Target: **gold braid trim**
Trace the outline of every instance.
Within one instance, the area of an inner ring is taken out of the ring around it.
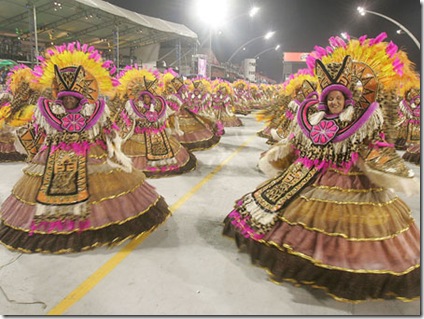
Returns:
[[[125,191],[122,192],[115,195],[104,197],[98,200],[94,201],[89,201],[90,204],[95,205],[100,203],[106,200],[115,199],[122,196],[126,195],[133,192],[138,188],[146,182],[144,180],[139,183],[140,184],[135,185],[132,189]]]
[[[362,172],[356,171],[350,171],[346,172],[333,168],[329,168],[328,171],[332,171],[337,173],[341,175],[350,176],[357,176],[366,175]]]
[[[322,268],[333,270],[337,270],[354,273],[371,274],[388,274],[396,276],[403,276],[420,267],[420,264],[413,265],[406,270],[402,272],[396,272],[389,270],[372,270],[360,269],[358,270],[335,266],[324,264],[322,262],[302,253],[294,251],[290,245],[284,244],[283,243],[283,247],[272,241],[258,240],[258,242],[270,247],[274,247],[281,251],[297,256],[301,258],[309,261],[316,266]]]
[[[366,205],[377,206],[381,207],[392,204],[400,198],[397,197],[384,203],[364,202],[344,202],[328,200],[316,198],[308,198],[302,195],[300,195],[299,198],[301,198],[305,200],[306,201],[314,201],[327,203],[331,203],[341,205]]]
[[[48,250],[36,249],[35,252],[36,253],[57,254],[72,253],[83,252],[95,248],[104,246],[108,246],[111,248],[119,245],[125,241],[129,239],[136,240],[142,236],[147,235],[151,233],[161,225],[172,215],[168,214],[164,220],[164,221],[143,232],[136,235],[130,235],[123,239],[118,241],[119,240],[115,239],[110,242],[104,243],[97,242],[91,245],[82,247],[81,250],[75,250],[71,248],[67,249],[63,249],[53,252]],[[26,253],[34,253],[33,251],[21,248],[15,248],[10,246],[6,244],[0,240],[0,243],[10,250],[15,251]]]
[[[130,217],[124,220],[117,222],[111,222],[98,227],[92,227],[84,229],[83,231],[95,230],[99,230],[107,227],[113,225],[121,225],[142,215],[148,211],[154,206],[155,206],[161,197],[159,196],[154,203],[148,206],[145,210],[140,212],[136,215]],[[38,230],[31,231],[35,234],[50,235],[66,235],[74,233],[80,231],[79,229],[75,229],[75,230],[67,232],[51,232],[37,231]],[[30,230],[19,227],[14,226],[7,224],[1,217],[0,219],[4,225],[15,230],[28,233],[30,232]]]
[[[307,230],[317,232],[324,234],[328,236],[337,237],[341,237],[349,241],[359,242],[362,241],[375,241],[386,240],[394,238],[408,230],[409,230],[410,226],[409,225],[406,227],[397,231],[394,233],[388,236],[378,237],[371,238],[371,237],[364,238],[360,238],[350,237],[347,235],[343,233],[332,233],[324,231],[323,229],[312,227],[307,226],[306,223],[302,222],[293,222],[281,216],[280,215],[279,219],[288,224],[292,226],[296,226],[299,225],[306,229]]]
[[[284,281],[289,282],[294,286],[298,288],[305,285],[310,286],[324,291],[324,293],[330,296],[337,301],[348,303],[357,304],[364,302],[370,302],[385,301],[388,299],[380,298],[366,299],[356,300],[348,299],[339,297],[329,292],[328,287],[316,285],[314,282],[302,281],[298,281],[294,279],[290,278],[282,278]],[[264,269],[270,277],[269,281],[280,286],[282,285],[282,282],[274,280],[272,277],[276,276],[266,267],[255,265],[260,268]],[[404,302],[409,302],[414,301],[420,299],[420,297],[410,298],[400,297],[392,292],[392,294],[395,298]]]
[[[319,189],[334,190],[338,190],[336,191],[351,193],[349,192],[356,193],[363,193],[380,192],[384,190],[384,189],[380,187],[376,188],[360,189],[347,189],[335,186],[329,186],[313,184],[312,187]]]

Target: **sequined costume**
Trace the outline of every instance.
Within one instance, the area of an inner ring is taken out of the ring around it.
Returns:
[[[378,67],[388,65],[370,63],[374,69],[359,61],[353,62],[347,53],[357,59],[356,53],[370,50],[384,53],[386,48],[390,48],[380,36],[374,39],[361,39],[363,46],[356,40],[350,40],[347,44],[340,38],[332,39],[332,52],[324,50],[310,54],[321,89],[319,98],[305,99],[301,105],[296,117],[298,125],[290,142],[284,145],[275,146],[268,156],[280,164],[278,172],[270,179],[237,201],[233,210],[225,219],[224,234],[233,237],[240,248],[244,248],[250,254],[253,263],[266,268],[272,280],[317,288],[339,301],[358,302],[370,299],[397,299],[408,301],[420,297],[420,233],[408,207],[387,185],[398,191],[416,192],[419,187],[417,181],[393,148],[382,137],[383,114],[375,100],[377,83],[374,73],[378,74],[382,85],[384,73]],[[331,114],[327,109],[326,96],[334,90],[342,91],[346,98],[345,110],[338,114]],[[353,99],[353,85],[360,85],[363,89],[360,99]],[[394,51],[391,57],[386,57],[389,63],[395,62],[397,56]],[[391,78],[399,75],[391,65]],[[314,107],[316,112],[307,114]],[[379,63],[384,60],[379,56]]]
[[[187,85],[179,78],[168,73],[163,76],[164,87],[166,92],[164,96],[168,104],[174,105],[175,113],[170,119],[170,125],[173,130],[174,137],[184,146],[191,151],[196,151],[205,150],[213,147],[219,143],[221,136],[224,132],[222,127],[208,118],[199,114],[197,114],[189,108],[190,100]]]
[[[213,90],[211,103],[211,107],[215,120],[221,122],[224,127],[236,127],[243,126],[242,122],[236,115],[232,110],[231,96],[233,93],[230,84],[225,81],[215,81],[212,90]]]
[[[413,145],[420,144],[420,98],[419,77],[416,76],[415,87],[407,89],[402,95],[403,97],[399,104],[397,120],[398,118],[397,128],[399,132],[395,144],[396,148],[400,150],[408,150],[409,148],[407,158],[414,162],[418,163],[420,160],[419,153],[416,153],[417,148],[412,148]]]
[[[8,72],[6,85],[7,91],[0,94],[0,162],[17,161],[24,161],[27,157],[25,151],[19,149],[15,132],[20,127],[30,122],[34,111],[35,105],[40,94],[40,87],[33,81],[34,77],[30,68],[24,65],[17,65]]]
[[[102,61],[100,54],[92,47],[78,43],[69,43],[48,50],[45,58],[40,59],[41,65],[34,70],[40,84],[53,88],[54,101],[41,96],[34,113],[34,122],[20,130],[21,143],[28,153],[30,162],[23,170],[23,176],[14,186],[11,194],[1,206],[0,242],[10,249],[28,253],[63,253],[84,251],[105,245],[117,245],[126,240],[153,230],[166,220],[170,212],[164,200],[147,181],[142,171],[133,168],[130,160],[119,150],[120,140],[116,126],[110,121],[108,106],[97,95],[111,93],[113,67],[110,61]],[[77,101],[72,108],[65,107],[65,99],[73,99]]]
[[[231,84],[232,89],[233,93],[233,100],[232,102],[235,114],[247,115],[247,114],[251,113],[251,97],[249,93],[249,86],[248,82],[245,81],[240,79],[241,80],[237,80]],[[228,90],[227,94],[230,92]]]
[[[134,166],[144,172],[147,177],[160,177],[177,175],[189,172],[195,169],[197,164],[196,157],[173,136],[168,133],[166,129],[167,109],[167,104],[165,100],[162,96],[158,84],[159,75],[152,72],[146,69],[139,69],[136,67],[128,66],[121,73],[119,79],[118,93],[124,106],[119,114],[119,117],[122,123],[121,128],[129,128],[125,135],[122,150],[127,156],[131,158]]]

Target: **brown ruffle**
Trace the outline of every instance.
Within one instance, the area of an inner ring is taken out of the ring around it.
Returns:
[[[234,238],[238,247],[245,250],[251,257],[252,263],[267,269],[272,280],[278,282],[288,281],[295,284],[300,284],[324,290],[327,294],[339,301],[350,302],[359,302],[371,299],[399,299],[403,301],[409,301],[420,297],[420,267],[400,276],[399,275],[368,273],[350,272],[337,269],[331,269],[320,267],[308,260],[296,255],[289,253],[286,249],[281,250],[273,246],[246,238],[237,231],[231,223],[231,219],[227,217],[224,222],[224,227],[223,234]]]
[[[182,166],[177,169],[170,171],[163,172],[161,171],[149,171],[145,170],[144,173],[148,178],[157,178],[171,176],[180,175],[191,171],[195,169],[197,165],[197,160],[195,156],[190,152],[188,152],[189,156],[189,160]]]
[[[180,143],[184,146],[189,150],[192,151],[196,151],[209,149],[213,147],[218,144],[220,140],[220,136],[213,135],[210,139],[204,140],[202,141],[186,142],[180,140]]]
[[[420,165],[420,145],[416,146],[415,144],[414,147],[409,147],[403,155],[402,157],[405,161],[418,165]]]
[[[111,246],[119,244],[128,239],[135,237],[153,229],[165,221],[170,214],[169,209],[164,199],[160,197],[156,204],[150,207],[148,211],[136,218],[123,222],[117,222],[106,227],[94,230],[89,230],[67,234],[37,234],[29,235],[28,231],[23,231],[9,227],[5,224],[0,225],[0,242],[8,248],[12,250],[16,250],[28,253],[56,253],[54,254],[77,252],[88,250],[107,245]]]
[[[27,157],[27,155],[19,153],[20,152],[12,152],[8,153],[0,153],[0,162],[10,162],[21,161],[25,161]]]

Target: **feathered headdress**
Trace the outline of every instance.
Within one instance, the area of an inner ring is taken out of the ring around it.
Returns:
[[[59,98],[64,95],[69,94],[74,95],[80,98],[84,98],[91,102],[95,101],[100,93],[104,95],[109,95],[113,94],[113,87],[119,83],[112,77],[116,70],[111,60],[104,61],[101,56],[101,53],[91,46],[77,42],[72,42],[46,50],[45,56],[37,57],[42,64],[34,67],[34,73],[38,83],[45,88],[52,88],[54,98]]]
[[[294,74],[290,75],[288,79],[283,83],[282,88],[284,95],[287,95],[301,102],[312,93],[317,90],[317,80],[309,69],[300,69]]]
[[[216,81],[213,86],[212,89],[213,92],[215,93],[224,88],[226,89],[227,94],[233,94],[233,88],[230,84],[229,82],[222,80],[220,81]]]
[[[249,85],[245,80],[241,79],[240,79],[238,80],[237,80],[232,83],[232,87],[234,88],[241,89],[246,89],[250,86]]]
[[[165,71],[161,76],[161,83],[163,83],[164,89],[165,91],[176,92],[177,92],[185,85],[183,80],[179,77],[177,73],[171,69],[167,70],[165,70]]]
[[[201,92],[211,92],[211,84],[209,80],[205,78],[199,78],[201,77],[192,79],[193,86],[193,90],[199,89]]]
[[[139,69],[137,65],[125,67],[120,73],[118,79],[120,84],[117,88],[118,94],[122,97],[126,95],[128,99],[136,99],[140,97],[141,93],[146,91],[154,95],[157,95],[161,93],[161,87],[163,87],[163,83],[159,83],[160,76],[159,71],[154,71],[142,68],[143,69]]]
[[[325,48],[319,46],[315,46],[313,51],[309,54],[306,60],[309,69],[315,71],[320,83],[320,88],[323,92],[327,86],[331,84],[340,84],[347,87],[352,93],[357,106],[365,108],[375,100],[379,89],[383,88],[389,90],[397,87],[407,73],[411,72],[411,63],[404,52],[398,50],[398,47],[392,42],[382,42],[388,35],[383,32],[375,38],[369,38],[365,35],[356,40],[349,37],[346,41],[339,37],[332,37],[328,40],[330,45]],[[345,59],[350,56],[351,61]]]

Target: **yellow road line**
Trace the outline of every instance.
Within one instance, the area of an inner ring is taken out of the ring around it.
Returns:
[[[140,244],[147,238],[150,232],[146,232],[146,233],[132,240],[119,251],[110,259],[105,263],[69,294],[58,304],[51,309],[46,315],[61,315],[82,298],[90,291],[105,277],[121,262]],[[242,144],[228,157],[223,161],[212,171],[175,203],[168,208],[173,212],[174,212],[181,206],[191,197],[206,183],[215,175],[231,160],[244,148],[252,141],[255,136],[254,134]]]

